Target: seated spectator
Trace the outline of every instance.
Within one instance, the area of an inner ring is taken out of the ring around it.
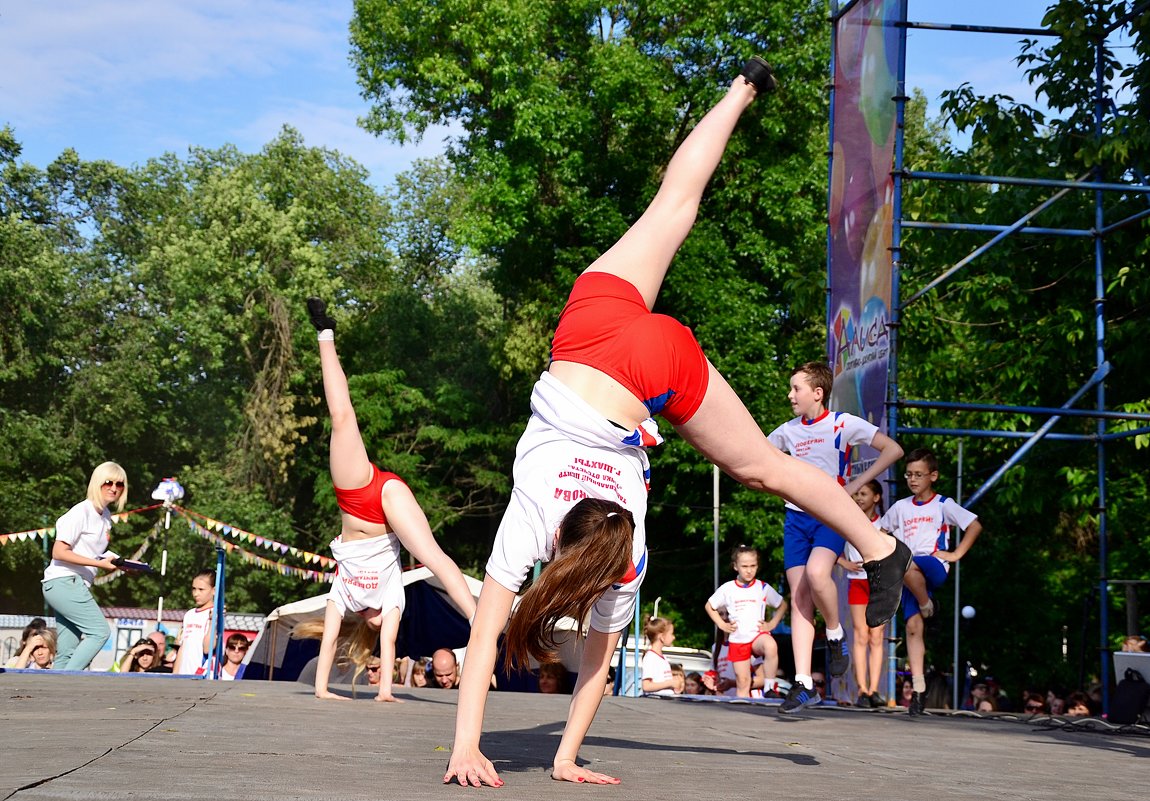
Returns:
[[[615,681],[615,668],[613,667],[609,667],[605,682],[603,696],[610,696],[614,695]]]
[[[245,635],[240,633],[236,633],[229,636],[225,642],[225,660],[220,670],[219,680],[242,680],[246,667],[243,663],[251,643]]]
[[[562,694],[567,693],[567,669],[560,663],[549,663],[540,666],[538,677],[538,687],[540,693],[549,694]]]
[[[998,711],[996,700],[988,696],[979,700],[977,706],[974,711],[981,713],[992,713]]]
[[[906,677],[901,681],[899,695],[897,702],[899,706],[908,707],[913,694],[913,684],[910,678]]]
[[[157,663],[162,662],[162,658],[166,653],[168,649],[168,643],[166,635],[161,631],[157,629],[148,634],[147,638],[151,640],[155,646],[157,658]]]
[[[25,630],[17,653],[6,662],[4,666],[13,669],[50,669],[53,665],[56,653],[56,638],[54,632],[48,629],[35,629],[30,624]],[[36,620],[44,621],[38,617]]]
[[[672,678],[674,682],[672,689],[675,695],[680,695],[684,693],[685,685],[685,673],[681,664],[672,662],[671,667]]]
[[[410,686],[417,687],[426,687],[428,684],[428,674],[430,667],[430,660],[425,657],[421,657],[413,662],[410,675]]]
[[[931,668],[928,672],[926,678],[927,689],[924,698],[924,704],[926,709],[950,709],[950,694],[946,676],[935,668]]]
[[[1034,715],[1037,714],[1047,714],[1049,711],[1045,699],[1041,694],[1033,692],[1026,693],[1023,709],[1026,714]]]
[[[381,676],[382,664],[381,659],[377,656],[371,656],[365,664],[365,670],[368,684],[372,686],[378,686],[381,680]]]
[[[825,701],[827,688],[826,683],[825,674],[820,671],[815,670],[811,672],[813,688],[818,696]]]
[[[135,672],[147,672],[156,662],[156,647],[151,639],[144,638],[137,641],[124,655],[119,663],[112,668],[112,672],[130,673]]]
[[[431,660],[432,676],[437,687],[445,689],[457,689],[459,682],[459,674],[457,658],[451,649],[441,648],[434,652]]]
[[[684,682],[684,694],[691,695],[705,695],[709,693],[704,685],[702,675],[696,671],[686,674]]]
[[[1066,700],[1053,692],[1048,697],[1047,703],[1051,715],[1061,716],[1065,714],[1066,710]]]
[[[979,702],[985,699],[989,696],[989,690],[988,685],[982,682],[978,682],[972,686],[968,697],[962,705],[962,709],[978,711]],[[997,709],[997,701],[995,705]]]
[[[1066,701],[1066,711],[1065,713],[1067,717],[1087,717],[1091,715],[1090,700],[1086,693],[1079,691],[1075,691],[1068,694]]]
[[[1150,651],[1150,645],[1145,637],[1138,635],[1132,635],[1126,637],[1123,642],[1121,649],[1124,652],[1146,652]]]

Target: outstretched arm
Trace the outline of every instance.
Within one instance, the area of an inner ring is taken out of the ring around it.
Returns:
[[[594,718],[603,697],[603,689],[610,664],[620,637],[621,632],[603,633],[592,627],[585,642],[580,661],[579,674],[570,707],[568,720],[553,764],[552,779],[579,783],[608,784],[619,784],[618,778],[588,770],[577,765],[578,752]]]
[[[451,757],[442,782],[447,783],[454,779],[461,785],[479,787],[485,784],[497,787],[503,784],[492,764],[479,749],[486,699],[496,664],[498,639],[509,617],[515,593],[501,585],[489,576],[485,580],[471,629],[465,667],[460,681],[455,736]]]
[[[317,698],[331,700],[350,700],[345,697],[329,692],[328,684],[335,657],[339,633],[342,623],[343,615],[332,601],[327,601],[325,610],[324,628],[317,663],[315,683],[315,694]]]

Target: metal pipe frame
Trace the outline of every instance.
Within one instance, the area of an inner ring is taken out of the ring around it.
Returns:
[[[1147,420],[1150,416],[1106,411],[1105,377],[1109,370],[1105,347],[1105,235],[1150,215],[1150,208],[1106,225],[1103,200],[1109,192],[1150,195],[1150,185],[1106,182],[1101,175],[1090,173],[1076,180],[971,175],[905,170],[903,160],[906,64],[905,57],[905,30],[914,29],[1042,36],[1057,35],[1047,30],[915,22],[906,21],[908,0],[900,1],[901,32],[896,103],[896,128],[891,259],[892,281],[888,391],[888,430],[896,439],[899,432],[1015,438],[1028,440],[966,503],[972,506],[996,484],[997,479],[1042,439],[1096,442],[1099,530],[1099,591],[1101,676],[1109,676],[1107,571],[1108,560],[1106,443],[1111,441],[1150,432],[1150,426],[1122,432],[1106,432],[1106,420]],[[1094,315],[1096,372],[1065,406],[1069,407],[1092,388],[1096,391],[1094,411],[1065,408],[999,406],[986,404],[950,404],[899,400],[898,367],[899,328],[904,308],[1009,236],[1016,233],[1092,238],[1095,269]],[[928,180],[1055,188],[1061,190],[1013,224],[1005,226],[977,224],[924,223],[901,220],[902,181],[906,180]],[[904,302],[900,301],[901,241],[903,228],[930,230],[995,231],[997,235]],[[899,408],[950,408],[970,411],[1025,414],[1050,414],[1050,419],[1035,433],[980,430],[899,427]],[[1094,191],[1094,227],[1090,230],[1028,227],[1029,220],[1070,191]],[[1150,9],[1150,0],[1145,0],[1094,37],[1094,136],[1101,138],[1108,99],[1105,95],[1103,50],[1107,36]],[[1095,419],[1094,435],[1053,434],[1050,430],[1061,417],[1082,417]],[[841,6],[832,0],[832,24],[857,3],[853,0]],[[1109,686],[1103,681],[1103,710],[1109,712]],[[959,669],[956,643],[955,680]],[[893,679],[887,684],[893,698]],[[889,638],[894,639],[893,622]]]

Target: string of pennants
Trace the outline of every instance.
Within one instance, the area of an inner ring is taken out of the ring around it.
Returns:
[[[224,548],[225,552],[235,554],[245,563],[261,569],[310,581],[331,583],[336,573],[325,570],[336,566],[335,560],[255,534],[173,504],[172,509],[185,519],[193,533]],[[221,534],[301,559],[306,563],[318,565],[322,570],[300,568],[258,555],[225,538]],[[0,535],[0,546],[15,542],[55,537],[55,526]],[[155,504],[112,515],[113,524],[120,522],[131,515],[162,508],[163,504]],[[144,541],[130,558],[136,561],[145,554],[160,531],[158,522],[157,527]],[[104,584],[120,576],[120,571],[96,578],[96,584]],[[202,526],[193,517],[204,521]]]
[[[20,532],[0,534],[0,547],[13,542],[18,542],[43,538],[45,539],[54,537],[56,529],[52,526]],[[163,504],[155,504],[130,510],[112,515],[112,524],[118,523],[131,515],[149,511],[160,508]]]
[[[179,507],[172,507],[183,515],[193,533],[224,548],[225,552],[237,555],[243,562],[265,570],[314,582],[332,583],[335,573],[296,567],[261,556],[245,549],[210,530],[193,519]],[[326,563],[335,564],[333,560],[289,546],[289,552],[295,551],[299,554],[307,554],[314,558],[307,561],[322,560]],[[241,532],[247,536],[249,532]]]
[[[210,531],[217,531],[231,538],[294,556],[309,564],[316,564],[324,568],[335,568],[336,560],[283,543],[270,538],[257,535],[226,523],[209,518],[199,513],[191,511],[179,506],[173,506],[174,510],[189,518],[197,518],[203,522],[203,527]]]

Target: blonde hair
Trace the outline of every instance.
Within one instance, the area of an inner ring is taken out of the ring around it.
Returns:
[[[116,503],[115,512],[122,512],[125,506],[128,492],[128,483],[126,471],[118,463],[108,461],[101,464],[93,470],[89,482],[87,492],[87,499],[98,509],[102,511],[105,507],[102,492],[102,486],[105,481],[121,481],[125,484]]]
[[[521,598],[510,620],[504,642],[504,665],[509,670],[517,666],[526,667],[532,657],[542,664],[558,661],[555,627],[560,618],[569,616],[581,622],[586,618],[595,602],[614,584],[620,581],[630,565],[635,523],[632,514],[618,503],[586,497],[574,505],[559,525],[558,554]]]
[[[341,623],[337,643],[335,665],[342,670],[349,664],[354,664],[356,668],[352,677],[353,695],[355,684],[359,677],[366,672],[368,663],[374,658],[374,651],[379,639],[380,633],[378,629],[373,629],[361,616],[345,617]],[[324,620],[307,620],[297,624],[292,630],[291,637],[298,639],[322,639],[324,627]]]

